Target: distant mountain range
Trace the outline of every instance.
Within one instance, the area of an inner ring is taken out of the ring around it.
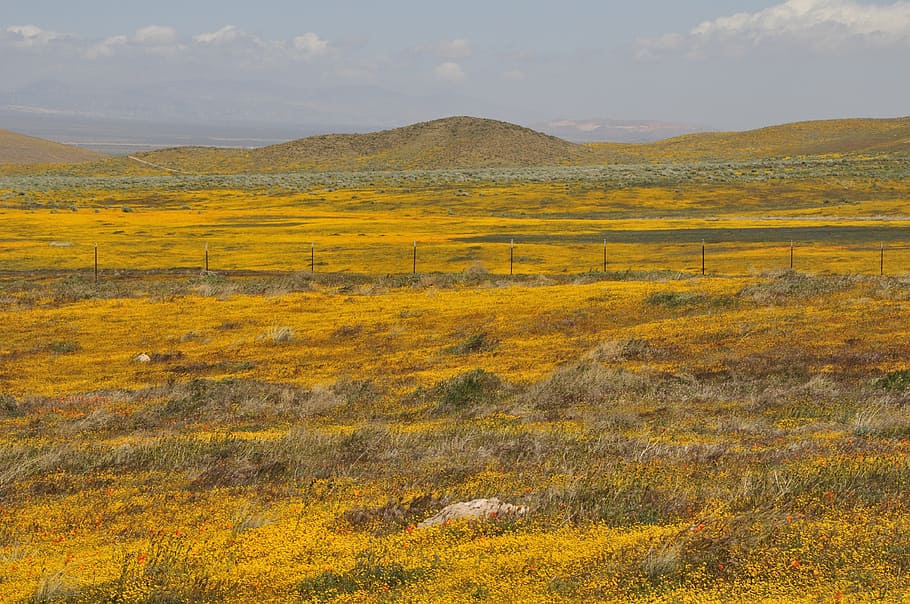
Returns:
[[[609,142],[628,143],[646,143],[698,132],[710,131],[710,128],[689,124],[655,121],[627,121],[604,119],[586,119],[582,120],[560,119],[532,125],[534,129],[577,143]]]

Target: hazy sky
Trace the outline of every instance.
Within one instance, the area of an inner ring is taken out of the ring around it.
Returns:
[[[477,113],[524,123],[555,119],[596,117],[679,121],[719,128],[744,128],[804,119],[850,116],[894,116],[910,114],[910,1],[809,0],[765,1],[647,0],[478,1],[440,2],[425,0],[243,1],[3,0],[0,19],[0,103],[91,113],[124,113],[135,101],[139,118],[195,119],[203,102],[222,118],[254,119],[257,101],[270,119],[335,120],[353,123],[405,123],[451,113]]]

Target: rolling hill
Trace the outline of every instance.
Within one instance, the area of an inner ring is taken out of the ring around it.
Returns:
[[[846,119],[800,122],[769,127],[744,132],[708,133],[691,134],[652,143],[635,145],[602,143],[592,144],[588,147],[597,152],[600,160],[606,163],[634,163],[640,161],[733,160],[788,156],[814,156],[838,154],[910,152],[910,117],[889,119]]]
[[[478,168],[657,163],[685,163],[695,161],[733,161],[786,157],[910,153],[910,117],[887,119],[846,119],[794,123],[741,132],[691,134],[646,144],[596,143],[581,145],[506,122],[470,117],[451,117],[369,134],[334,134],[314,136],[254,149],[229,149],[209,147],[178,147],[140,153],[130,157],[107,158],[96,153],[0,131],[0,157],[14,156],[6,150],[7,141],[28,141],[9,146],[21,161],[67,162],[97,160],[90,163],[58,165],[0,164],[0,172],[22,174],[35,172],[88,175],[277,173],[299,171],[395,171]]]
[[[16,133],[5,130],[0,130],[0,164],[69,163],[89,162],[106,158],[104,154],[76,147]]]
[[[576,144],[520,126],[494,120],[466,117],[452,117],[369,134],[339,134],[315,136],[251,150],[236,150],[199,147],[182,147],[137,154],[139,159],[180,172],[199,173],[276,172],[303,170],[336,170],[343,171],[441,169],[661,162],[720,161],[789,156],[812,156],[838,154],[910,152],[910,118],[880,119],[846,119],[794,123],[741,132],[689,134],[652,143],[638,144],[606,143]]]
[[[294,170],[404,170],[559,165],[590,162],[595,153],[582,146],[520,126],[494,120],[466,117],[451,117],[369,134],[335,134],[315,136],[251,150],[239,150],[196,147],[183,147],[136,154],[141,160],[182,172],[274,172]]]

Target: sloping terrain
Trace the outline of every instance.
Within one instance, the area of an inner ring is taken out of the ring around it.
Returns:
[[[193,147],[167,149],[136,155],[142,160],[186,172],[209,172],[315,170],[391,170],[534,166],[566,164],[589,161],[593,153],[581,146],[516,125],[492,120],[466,117],[452,117],[369,134],[335,134],[315,136],[248,151]]]
[[[845,119],[801,122],[781,125],[743,132],[711,133],[691,134],[649,144],[635,145],[611,144],[592,144],[588,147],[599,152],[599,159],[605,163],[665,160],[673,161],[698,160],[731,160],[788,156],[811,156],[841,154],[907,152],[910,148],[910,117],[889,119]]]
[[[389,171],[596,165],[744,161],[769,158],[857,156],[891,154],[906,155],[910,150],[910,117],[889,119],[846,119],[794,123],[741,132],[691,134],[646,144],[596,143],[580,145],[513,124],[480,118],[451,117],[369,134],[338,134],[320,135],[255,149],[229,149],[209,147],[176,147],[114,158],[37,139],[43,152],[27,157],[24,149],[16,152],[19,161],[46,162],[38,165],[4,163],[6,141],[19,136],[0,132],[0,172],[8,174],[48,173],[78,175],[230,174],[249,173],[281,173],[301,171]],[[50,166],[50,162],[94,161],[90,163]]]
[[[0,164],[62,163],[72,163],[87,162],[106,158],[104,154],[69,145],[62,144],[5,130],[0,130]]]

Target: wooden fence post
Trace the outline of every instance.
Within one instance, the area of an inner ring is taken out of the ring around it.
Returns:
[[[607,241],[608,240],[604,239],[603,244],[603,272],[606,273],[607,271]]]
[[[790,245],[789,266],[790,270],[792,271],[794,267],[794,243],[792,239]]]
[[[205,273],[209,273],[209,247],[207,242],[205,245]]]
[[[705,266],[705,240],[702,241],[701,256],[701,272],[702,276],[704,276],[706,271]]]
[[[510,276],[513,275],[513,271],[514,251],[514,239],[513,239],[511,240],[510,241]]]
[[[97,241],[94,245],[94,283],[97,284],[98,282],[98,246]]]
[[[416,239],[413,244],[413,274],[416,274],[416,270],[417,250],[417,244]]]
[[[315,265],[314,261],[315,247],[315,242],[311,243],[311,273],[315,273]]]

